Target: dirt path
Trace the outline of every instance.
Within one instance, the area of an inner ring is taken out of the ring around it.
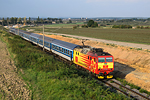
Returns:
[[[2,94],[1,98],[0,99],[5,100],[3,99],[10,100],[18,99],[21,100],[29,100],[30,98],[30,92],[27,88],[27,86],[23,80],[19,77],[17,73],[17,69],[14,65],[13,61],[10,59],[10,55],[7,49],[6,44],[1,41],[0,42],[0,94]]]
[[[65,34],[57,33],[45,32],[45,34],[53,34],[58,35],[56,34],[61,35],[68,36],[82,39],[88,39],[94,41],[107,43],[112,44],[116,44],[117,45],[130,47],[139,48],[146,49],[150,50],[150,45],[142,44],[132,43],[122,42],[109,40],[101,39],[92,38],[80,36],[72,35]]]

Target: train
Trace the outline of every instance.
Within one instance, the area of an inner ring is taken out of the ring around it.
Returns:
[[[114,64],[114,57],[110,54],[108,52],[104,52],[102,48],[95,48],[90,46],[84,45],[78,45],[67,42],[52,38],[48,37],[33,33],[22,30],[19,30],[15,28],[11,28],[10,27],[9,32],[19,36],[28,41],[40,47],[44,48],[44,49],[53,53],[65,59],[69,62],[73,63],[77,66],[81,67],[85,69],[96,76],[96,77],[100,79],[109,78],[113,78]],[[44,37],[44,41],[43,40]]]

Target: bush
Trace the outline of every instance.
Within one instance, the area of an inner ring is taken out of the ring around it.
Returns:
[[[130,25],[113,25],[112,29],[113,28],[123,28],[121,29],[125,28],[129,28],[128,29],[133,27]]]
[[[73,26],[73,30],[78,28],[77,27],[77,26]]]
[[[88,26],[87,25],[83,25],[80,27],[84,28],[88,28]]]

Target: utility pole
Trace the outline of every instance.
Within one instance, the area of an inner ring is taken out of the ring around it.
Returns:
[[[2,31],[3,29],[3,19],[2,21]]]
[[[9,29],[9,21],[7,19],[7,25]]]
[[[44,23],[43,25],[43,52],[44,50]]]
[[[18,36],[19,34],[19,23],[18,25]]]

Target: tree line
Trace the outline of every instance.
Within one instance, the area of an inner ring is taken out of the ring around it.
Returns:
[[[113,25],[112,28],[123,28],[121,29],[125,28],[129,28],[128,29],[133,27],[130,25]]]
[[[135,28],[142,29],[150,29],[150,27],[148,26],[143,27],[145,26],[138,26]]]
[[[18,17],[20,18],[14,17],[10,17],[12,18],[6,17],[8,18],[2,18],[2,22],[1,20],[0,25],[4,25],[4,26],[8,25],[12,24],[10,25],[19,24],[24,24],[22,23],[31,24],[52,24],[53,21],[57,23],[63,23],[62,19],[61,18],[57,19],[59,18],[48,18],[50,17],[46,18],[39,18],[39,15],[38,17],[35,21],[33,18],[32,20],[30,16],[27,21],[27,17],[25,22],[24,18]]]

